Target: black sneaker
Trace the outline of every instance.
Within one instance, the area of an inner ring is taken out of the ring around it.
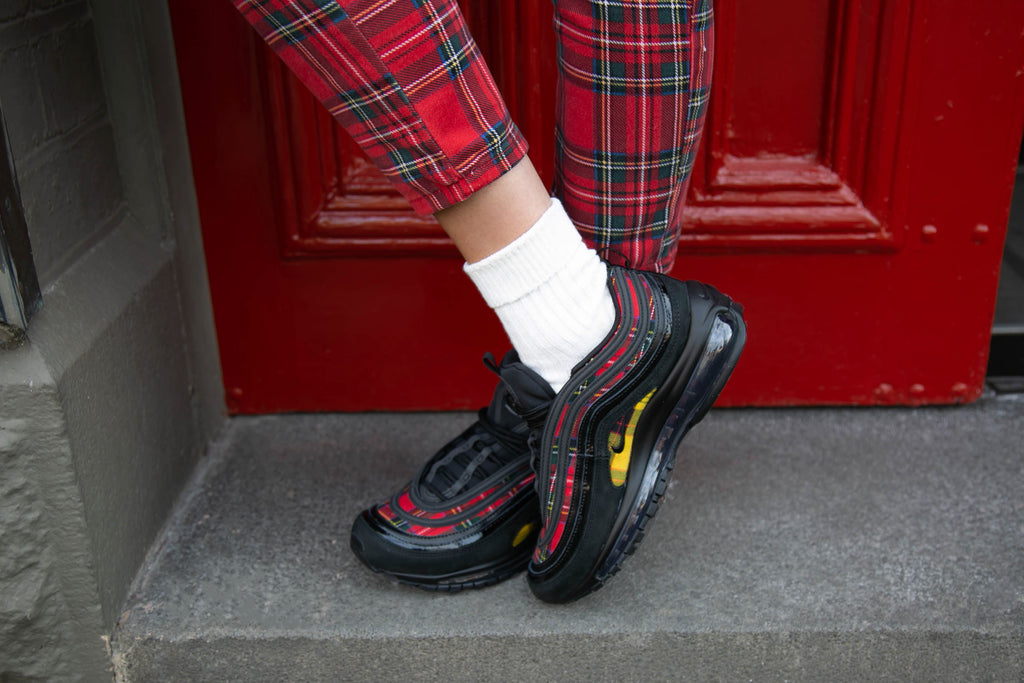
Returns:
[[[741,307],[709,286],[693,281],[683,283],[659,274],[609,267],[609,285],[617,311],[616,324],[603,342],[575,368],[568,383],[556,397],[538,443],[537,470],[543,526],[527,577],[535,595],[548,602],[569,602],[599,588],[635,549],[665,490],[678,443],[691,426],[701,420],[723,388],[740,355],[746,336]]]
[[[487,586],[503,580],[526,568],[541,523],[528,442],[530,431],[543,423],[554,392],[547,382],[520,362],[514,351],[506,355],[499,368],[490,357],[486,360],[501,379],[489,407],[480,410],[478,421],[446,445],[426,463],[410,483],[388,499],[362,512],[352,525],[351,548],[372,571],[388,574],[401,582],[426,589],[450,591]]]

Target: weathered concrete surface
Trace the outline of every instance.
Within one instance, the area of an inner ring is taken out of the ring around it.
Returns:
[[[714,412],[684,442],[668,497],[644,544],[606,588],[573,605],[553,608],[534,599],[521,576],[494,588],[452,596],[431,594],[389,583],[364,569],[347,550],[348,527],[356,511],[403,483],[424,457],[472,418],[465,415],[286,416],[237,419],[190,490],[123,612],[115,642],[115,662],[122,681],[188,680],[499,679],[513,678],[627,680],[1020,680],[1024,672],[1024,399],[986,399],[973,406],[943,409],[739,410]]]
[[[0,567],[0,680],[68,680],[109,678],[109,663],[102,635],[106,633],[96,595],[95,569],[87,539],[84,511],[70,457],[70,447],[56,387],[38,350],[27,344],[20,348],[3,352],[0,364]]]

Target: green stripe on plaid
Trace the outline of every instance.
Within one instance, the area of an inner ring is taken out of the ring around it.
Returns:
[[[695,32],[702,32],[707,30],[713,26],[713,4],[712,0],[697,0],[693,11],[692,30]]]
[[[458,34],[453,34],[438,46],[438,52],[441,59],[441,64],[451,78],[455,78],[468,68],[472,60],[473,55],[469,44],[464,44]]]
[[[687,121],[697,121],[703,118],[705,114],[710,93],[710,86],[705,86],[691,91],[687,107]]]
[[[309,34],[310,26],[339,22],[347,18],[346,12],[333,1],[321,3],[316,12],[303,15],[297,20],[291,20],[295,16],[279,10],[272,11],[267,14],[267,20],[272,26],[272,40],[281,39],[287,44],[293,44],[303,41]]]

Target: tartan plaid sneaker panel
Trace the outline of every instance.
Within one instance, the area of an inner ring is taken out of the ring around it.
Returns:
[[[610,263],[666,273],[674,262],[684,203],[697,145],[702,131],[710,85],[713,50],[713,13],[711,0],[556,0],[555,27],[558,38],[558,66],[555,192],[582,234]]]
[[[454,0],[356,0],[340,3],[334,0],[232,0],[235,6],[299,78],[324,105],[419,213],[432,213],[463,200],[513,167],[527,152],[527,144],[515,126]]]

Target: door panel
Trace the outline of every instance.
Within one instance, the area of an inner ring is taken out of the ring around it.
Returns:
[[[675,276],[708,280],[745,304],[749,323],[749,346],[720,402],[731,405],[961,402],[981,394],[1002,244],[1024,112],[1022,77],[1024,3],[1014,0],[970,4],[919,0],[913,2],[720,0],[717,4],[716,72],[705,139],[695,167]],[[502,352],[509,342],[464,275],[458,255],[431,218],[418,218],[226,1],[170,0],[227,395],[232,412],[469,408],[485,401],[494,382],[478,363],[484,351]],[[467,18],[545,179],[551,178],[555,64],[550,0],[464,4]]]
[[[793,11],[780,12],[776,4],[723,0],[718,4],[718,54],[704,151],[694,177],[683,241],[693,251],[799,250],[804,251],[895,251],[902,245],[906,219],[898,185],[905,181],[909,136],[900,134],[915,116],[908,85],[917,79],[910,56],[912,3],[864,3],[854,0],[825,3],[793,2]]]

